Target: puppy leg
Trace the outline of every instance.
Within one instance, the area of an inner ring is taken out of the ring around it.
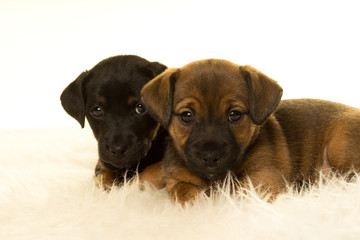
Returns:
[[[192,204],[201,191],[202,190],[206,189],[207,185],[202,179],[190,173],[188,169],[184,168],[178,168],[166,173],[165,181],[166,183],[166,189],[169,194],[170,198],[173,202],[179,202],[183,207],[187,203]]]
[[[102,187],[105,189],[103,190],[109,191],[114,183],[116,178],[116,174],[101,163],[100,160],[99,160],[96,166],[95,171],[95,182],[96,186],[100,188]]]
[[[150,184],[157,188],[158,189],[164,188],[165,187],[165,183],[163,173],[163,162],[162,161],[158,162],[149,166],[142,171],[139,175],[139,181],[142,186],[145,182]]]
[[[241,187],[249,190],[253,187],[256,191],[267,194],[268,198],[268,202],[274,201],[278,195],[286,190],[286,182],[283,176],[274,168],[268,166],[267,168],[252,172],[249,172],[247,176],[249,179],[240,179],[240,185]]]
[[[353,122],[349,123],[338,124],[329,141],[327,146],[325,146],[324,151],[323,157],[328,160],[329,167],[338,173],[343,174],[349,173],[347,172],[354,170],[358,172],[360,171],[360,123]]]

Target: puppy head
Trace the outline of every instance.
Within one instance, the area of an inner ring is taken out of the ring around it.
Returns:
[[[173,144],[187,167],[194,173],[206,179],[217,179],[222,177],[230,170],[235,170],[240,163],[246,149],[252,141],[260,125],[264,123],[268,117],[276,108],[282,96],[282,89],[276,82],[250,66],[240,66],[224,60],[209,59],[191,63],[179,69],[169,69],[145,85],[142,91],[143,99],[148,110],[170,133]]]
[[[63,107],[67,113],[78,121],[83,128],[86,117],[98,142],[99,157],[101,161],[116,168],[123,168],[132,166],[145,156],[151,145],[151,142],[155,136],[159,125],[147,112],[144,106],[140,100],[140,91],[145,84],[154,77],[166,69],[166,66],[156,62],[151,62],[136,56],[118,56],[106,59],[99,63],[89,71],[85,71],[66,88],[61,95],[61,102]]]

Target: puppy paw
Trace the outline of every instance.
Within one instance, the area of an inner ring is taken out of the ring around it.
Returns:
[[[139,174],[139,178],[140,188],[142,189],[144,188],[144,184],[147,183],[158,189],[164,188],[165,187],[165,183],[162,171],[162,162],[158,162],[146,168]]]
[[[181,204],[183,207],[187,204],[193,205],[196,199],[200,193],[200,190],[195,186],[191,184],[187,183],[178,183],[169,191],[170,198],[173,203],[177,202]]]
[[[103,174],[100,174],[96,176],[95,175],[94,179],[96,187],[104,189],[106,191],[110,191],[114,183],[114,179],[111,177],[107,175]]]
[[[95,178],[94,176],[95,185],[99,188],[101,188],[109,192],[114,183],[116,179],[116,174],[112,171],[106,167],[99,161],[98,162],[95,169]]]

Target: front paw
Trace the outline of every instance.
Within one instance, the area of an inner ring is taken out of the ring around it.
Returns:
[[[115,181],[115,176],[112,176],[108,174],[100,174],[94,177],[95,182],[95,184],[98,188],[102,188],[107,191],[110,191]]]
[[[184,206],[187,204],[193,205],[196,199],[200,193],[201,191],[195,186],[191,184],[187,183],[177,183],[176,185],[171,188],[173,189],[168,189],[169,194],[170,198],[173,203],[177,202]]]
[[[114,183],[116,179],[116,175],[114,172],[107,168],[99,161],[96,167],[95,172],[95,176],[94,178],[95,184],[98,188],[102,188],[107,191],[111,191],[110,190]]]
[[[143,189],[145,183],[147,183],[158,189],[164,188],[165,186],[165,182],[164,180],[162,168],[163,164],[162,162],[159,162],[149,166],[142,171],[139,175],[139,180],[141,189]]]

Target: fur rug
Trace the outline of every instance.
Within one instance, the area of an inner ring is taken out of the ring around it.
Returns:
[[[253,190],[244,195],[230,195],[227,184],[210,197],[201,196],[194,205],[183,208],[170,202],[166,192],[148,187],[142,192],[137,186],[127,184],[122,187],[117,187],[108,193],[96,188],[92,179],[97,156],[96,143],[89,129],[81,130],[77,128],[63,128],[59,129],[17,130],[0,132],[0,239],[167,239],[360,239],[360,182],[359,178],[353,182],[346,182],[338,178],[332,178],[307,190],[298,193],[289,188],[288,193],[282,195],[272,204],[267,203]]]

